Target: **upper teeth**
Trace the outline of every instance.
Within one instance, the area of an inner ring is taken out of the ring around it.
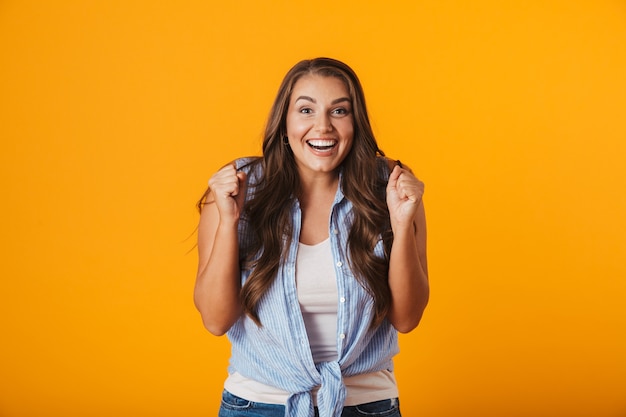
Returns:
[[[312,140],[308,141],[308,143],[313,146],[320,147],[332,146],[336,143],[332,140]]]

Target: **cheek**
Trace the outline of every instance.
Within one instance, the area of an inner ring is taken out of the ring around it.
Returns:
[[[352,140],[354,135],[354,127],[352,122],[344,124],[341,129],[342,131],[342,135],[346,138]]]
[[[302,136],[307,130],[306,124],[299,120],[295,120],[292,118],[287,118],[286,123],[286,128],[288,137],[295,137]]]

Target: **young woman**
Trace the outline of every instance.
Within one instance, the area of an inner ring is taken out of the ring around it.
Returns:
[[[400,416],[397,385],[393,373],[393,357],[398,351],[397,332],[409,332],[418,325],[429,298],[426,256],[426,224],[422,199],[423,185],[401,162],[387,159],[377,145],[369,121],[362,87],[354,71],[342,62],[327,58],[300,61],[286,74],[269,115],[261,157],[241,158],[227,165],[211,177],[208,189],[198,204],[201,211],[198,240],[199,264],[194,299],[206,327],[213,335],[227,334],[233,349],[219,416],[320,416],[325,417],[371,415]]]

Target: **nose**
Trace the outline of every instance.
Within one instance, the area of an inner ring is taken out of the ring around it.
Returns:
[[[332,131],[333,128],[330,116],[328,114],[324,113],[320,113],[317,118],[316,121],[316,130],[320,132],[328,132]]]

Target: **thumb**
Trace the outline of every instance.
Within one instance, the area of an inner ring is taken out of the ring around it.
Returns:
[[[246,194],[248,186],[247,175],[245,172],[240,171],[236,173],[238,180],[238,190],[236,196],[236,200],[240,208],[241,208],[245,199]]]
[[[397,165],[396,165],[390,174],[388,181],[388,187],[387,185],[388,190],[396,187],[397,186],[397,182],[399,178],[402,173],[402,169]]]

